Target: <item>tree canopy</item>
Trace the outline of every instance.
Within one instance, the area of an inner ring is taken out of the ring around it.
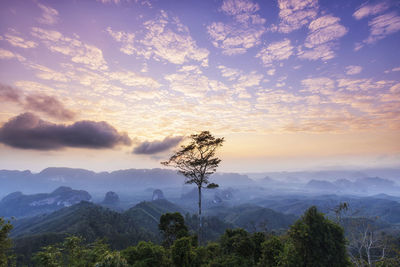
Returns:
[[[199,187],[210,184],[209,176],[215,172],[221,160],[217,157],[215,157],[216,151],[224,143],[224,138],[216,138],[208,131],[204,131],[199,134],[194,134],[190,136],[190,143],[186,145],[181,146],[181,149],[177,151],[174,155],[172,155],[168,161],[162,162],[163,165],[175,167],[178,171],[178,172],[186,177],[185,183],[190,184],[194,183]],[[212,183],[210,187],[214,187]]]

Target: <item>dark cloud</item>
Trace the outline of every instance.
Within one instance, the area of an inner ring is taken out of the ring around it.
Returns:
[[[30,95],[26,97],[25,102],[25,107],[30,110],[42,112],[48,115],[58,119],[67,120],[71,120],[75,117],[75,113],[70,110],[66,109],[60,101],[54,97],[40,94],[33,94],[35,95]]]
[[[64,120],[71,120],[75,117],[75,113],[64,106],[56,97],[43,94],[39,93],[24,95],[22,91],[18,89],[8,85],[0,84],[0,100],[3,101],[14,102],[21,106],[25,109],[32,111],[40,112],[49,116],[53,118]]]
[[[3,101],[15,102],[19,103],[20,101],[21,96],[21,92],[17,89],[7,85],[1,84],[0,85],[0,100]]]
[[[137,146],[133,151],[134,154],[155,154],[161,152],[166,151],[176,146],[182,141],[183,137],[182,136],[178,136],[176,137],[166,137],[164,140],[160,141],[156,141],[150,142],[146,141]]]
[[[61,149],[67,147],[96,148],[94,149],[107,148],[111,148],[117,145],[130,145],[131,141],[127,134],[118,132],[115,128],[105,122],[79,121],[71,125],[56,124],[44,121],[37,116],[31,113],[24,113],[16,117],[12,118],[0,128],[0,142],[12,147],[24,149],[51,150]]]

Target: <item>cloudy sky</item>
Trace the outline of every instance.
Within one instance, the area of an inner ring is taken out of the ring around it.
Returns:
[[[0,169],[29,169],[37,171],[49,166],[81,167],[98,171],[125,168],[145,168],[160,167],[159,162],[167,157],[188,135],[204,130],[225,138],[226,142],[220,154],[223,160],[221,171],[252,171],[342,168],[395,167],[400,165],[400,7],[399,1],[313,0],[266,0],[262,1],[240,0],[179,1],[167,0],[87,0],[83,1],[1,0],[0,8]]]

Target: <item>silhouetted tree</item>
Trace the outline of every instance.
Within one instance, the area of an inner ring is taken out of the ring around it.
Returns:
[[[198,188],[198,204],[199,226],[199,237],[200,239],[202,226],[201,215],[201,192],[202,188],[216,188],[218,185],[209,181],[209,176],[215,172],[221,160],[217,157],[215,157],[216,151],[224,143],[224,138],[216,138],[208,131],[204,131],[199,134],[190,135],[190,143],[186,145],[181,146],[180,150],[170,157],[169,161],[162,162],[163,165],[175,167],[178,171],[178,172],[186,177],[185,184],[195,184]]]

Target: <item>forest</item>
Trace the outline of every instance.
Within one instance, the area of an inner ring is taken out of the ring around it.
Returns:
[[[8,237],[13,226],[8,220],[0,219],[0,266],[39,266],[43,267],[62,266],[116,266],[273,266],[400,266],[400,238],[382,234],[378,236],[368,227],[369,223],[355,220],[351,222],[341,217],[342,212],[346,209],[346,203],[337,206],[337,219],[329,219],[314,206],[310,208],[284,232],[266,231],[249,232],[241,228],[226,229],[219,237],[206,236],[194,228],[198,217],[182,216],[179,212],[162,214],[156,232],[158,237],[146,235],[144,229],[133,233],[131,229],[123,229],[123,224],[112,211],[102,210],[102,217],[97,213],[93,213],[88,217],[95,216],[80,232],[85,234],[42,234],[19,240],[15,243]],[[359,235],[361,227],[368,225],[363,235]],[[118,234],[113,231],[126,231],[127,234]],[[203,223],[207,227],[211,227],[211,223]],[[98,223],[97,227],[93,227],[92,223]],[[85,212],[91,212],[86,207]],[[112,221],[113,225],[108,224]]]

